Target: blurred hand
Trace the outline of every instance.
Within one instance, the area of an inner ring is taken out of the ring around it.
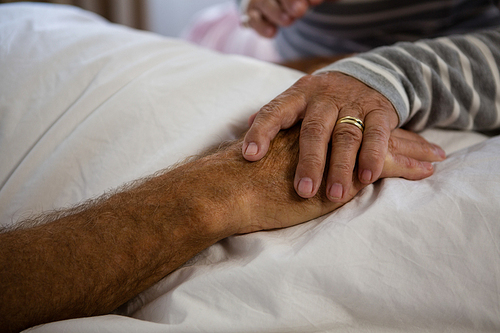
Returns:
[[[315,6],[325,1],[326,0],[250,0],[247,9],[246,15],[248,16],[245,24],[257,31],[262,36],[270,38],[274,36],[277,32],[278,27],[291,25],[295,20],[303,16],[311,6]]]
[[[321,183],[329,155],[326,183],[326,195],[330,201],[340,203],[349,200],[354,175],[364,185],[372,183],[381,177],[390,144],[394,144],[394,140],[390,141],[391,133],[398,125],[398,116],[392,104],[382,95],[356,79],[338,72],[329,72],[316,75],[307,75],[300,79],[291,87],[266,105],[249,119],[251,126],[244,139],[242,150],[244,158],[250,161],[258,161],[267,154],[270,142],[281,129],[289,128],[302,119],[299,142],[299,161],[295,172],[294,185],[296,191],[302,198],[311,198],[316,194]],[[410,141],[406,133],[402,138],[403,142],[396,141],[407,154],[409,163],[440,161],[446,157],[441,148],[416,139],[413,135]],[[360,128],[348,123],[336,124],[337,120],[347,115],[363,120],[365,128],[363,133]],[[411,155],[415,145],[420,147],[426,154],[415,156]]]

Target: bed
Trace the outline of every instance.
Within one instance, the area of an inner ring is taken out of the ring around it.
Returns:
[[[457,132],[434,129],[422,133],[426,138],[441,145],[448,152],[448,159],[435,165],[436,173],[428,179],[415,182],[402,179],[385,179],[366,188],[353,200],[333,213],[291,228],[227,238],[202,252],[179,269],[108,315],[55,322],[29,329],[29,333],[140,332],[494,332],[500,329],[500,138],[472,132]],[[68,206],[164,168],[219,142],[239,137],[247,127],[247,117],[298,79],[302,73],[276,65],[238,56],[223,55],[177,40],[112,24],[94,14],[70,6],[39,4],[0,4],[0,223],[5,226],[37,212]]]

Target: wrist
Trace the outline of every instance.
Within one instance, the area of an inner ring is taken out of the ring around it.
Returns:
[[[183,234],[195,241],[210,242],[214,243],[237,232],[239,228],[237,224],[241,218],[241,212],[240,197],[243,191],[232,171],[234,168],[233,161],[225,156],[220,156],[226,152],[217,152],[217,153],[204,156],[177,167],[159,176],[157,185],[162,191],[163,196],[154,195],[155,204],[162,208],[156,212],[155,220],[161,224],[172,219],[182,221],[178,226],[178,232]]]

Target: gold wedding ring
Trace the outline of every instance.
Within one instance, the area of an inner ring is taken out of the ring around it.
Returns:
[[[363,133],[364,131],[364,125],[363,121],[357,118],[350,116],[346,116],[341,118],[337,121],[337,124],[346,123],[354,125],[359,128]]]

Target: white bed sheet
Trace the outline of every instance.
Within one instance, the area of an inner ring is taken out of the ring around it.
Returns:
[[[488,138],[479,134],[432,130],[424,135],[443,146],[450,155],[447,160],[436,165],[436,173],[426,180],[415,182],[398,179],[387,179],[367,188],[356,198],[337,211],[313,221],[287,229],[228,238],[205,250],[187,264],[126,304],[116,314],[51,323],[34,328],[30,332],[405,332],[479,332],[500,331],[500,137]],[[44,210],[63,207],[100,194],[108,189],[166,167],[213,144],[239,136],[245,128],[248,116],[295,81],[301,73],[241,57],[220,55],[182,42],[110,24],[95,15],[67,6],[17,4],[0,6],[0,224],[7,225],[21,217]]]

